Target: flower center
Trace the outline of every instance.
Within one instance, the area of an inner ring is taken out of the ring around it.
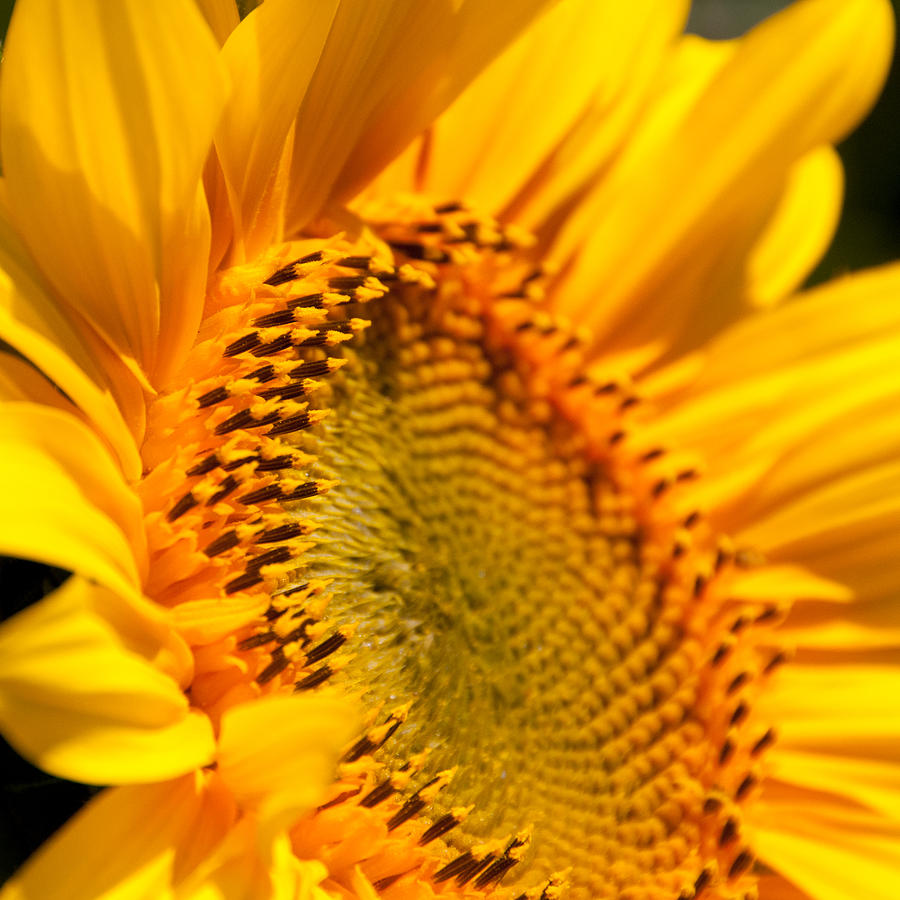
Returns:
[[[691,665],[681,649],[677,611],[661,607],[661,581],[643,546],[630,501],[598,464],[587,461],[583,439],[545,404],[531,400],[510,354],[485,349],[478,319],[422,290],[393,293],[372,309],[372,326],[320,400],[334,411],[319,429],[321,477],[339,477],[342,487],[324,497],[315,510],[317,545],[308,553],[310,575],[333,579],[329,616],[356,625],[355,658],[340,676],[345,685],[365,690],[371,704],[413,702],[408,721],[385,748],[395,760],[429,749],[428,771],[460,767],[439,806],[475,805],[463,828],[481,839],[531,826],[536,837],[533,867],[541,877],[566,864],[589,870],[598,851],[584,830],[639,820],[657,843],[668,834],[653,805],[616,789],[635,778],[631,765],[647,763],[642,780],[652,782],[696,728],[654,720],[655,763],[625,735],[638,708],[653,709],[651,679],[660,684],[660,702],[673,695],[681,720],[693,694],[677,692]]]
[[[510,897],[554,897],[565,880],[574,900],[623,895],[688,899],[707,887],[721,897],[742,898],[754,883],[740,829],[740,806],[754,790],[756,760],[773,735],[749,716],[752,694],[780,655],[762,654],[755,633],[776,620],[778,610],[728,597],[742,560],[714,538],[698,513],[677,514],[668,497],[695,475],[658,447],[639,449],[630,432],[635,399],[615,383],[590,380],[575,336],[529,303],[540,275],[509,233],[446,206],[379,227],[399,258],[397,267],[334,240],[291,260],[294,250],[223,276],[186,372],[186,390],[157,401],[144,492],[154,556],[148,591],[172,609],[196,649],[191,698],[215,719],[229,705],[275,689],[312,690],[327,682],[364,698],[372,726],[348,752],[332,797],[291,832],[300,857],[320,857],[346,890],[361,871],[378,892],[417,877],[450,894],[503,886]]]

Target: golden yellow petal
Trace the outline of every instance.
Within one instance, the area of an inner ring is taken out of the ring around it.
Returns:
[[[840,157],[832,147],[825,145],[806,154],[790,169],[784,193],[773,216],[748,259],[748,301],[757,306],[772,305],[799,288],[821,258],[831,241],[838,223],[843,199],[844,176]]]
[[[94,800],[39,850],[0,892],[0,900],[146,900],[164,900],[175,896],[175,887],[221,840],[235,816],[227,797],[213,779],[199,774],[191,774],[159,784],[111,788]]]
[[[139,593],[139,569],[146,564],[143,531],[138,500],[126,485],[104,446],[81,422],[65,412],[28,403],[7,403],[0,406],[0,452],[4,462],[0,475],[0,550],[7,555],[28,558],[73,571],[95,579],[125,598]]]
[[[25,0],[17,5],[4,50],[4,69],[0,100],[3,121],[2,152],[12,218],[57,293],[87,318],[120,351],[136,360],[150,376],[160,379],[187,348],[199,323],[209,244],[209,224],[198,182],[225,96],[214,40],[195,6],[185,0],[68,3],[63,0]]]
[[[240,16],[235,0],[194,0],[213,34],[220,45],[224,44],[231,33],[238,25],[240,21]]]
[[[333,779],[339,752],[358,731],[359,723],[356,711],[348,701],[336,694],[320,693],[313,695],[271,695],[229,709],[223,716],[219,746],[219,771],[241,804],[258,810],[259,816],[273,828],[282,827],[318,802]]]
[[[261,841],[253,817],[244,817],[205,863],[179,889],[178,900],[299,900],[332,900],[333,896],[319,885],[328,875],[326,867],[318,860],[300,860],[294,855],[288,836],[284,833],[277,834],[273,839]]]
[[[779,749],[862,757],[866,756],[895,759],[897,742],[900,737],[900,671],[892,665],[872,665],[808,664],[795,662],[783,668],[754,704],[755,711],[764,719],[778,723]]]
[[[65,410],[77,416],[77,408],[45,377],[30,363],[8,352],[0,351],[0,401],[24,401]]]
[[[235,231],[233,254],[238,260],[251,257],[273,238],[278,239],[281,235],[257,234],[262,204],[269,200],[268,189],[286,140],[319,59],[338,6],[338,0],[298,3],[294,0],[268,0],[245,18],[229,37],[222,51],[222,59],[228,71],[233,88],[216,136],[216,147],[228,188]]]
[[[780,509],[818,488],[827,488],[835,479],[892,461],[900,449],[900,426],[894,413],[899,389],[895,362],[900,351],[900,312],[895,301],[900,285],[900,267],[889,266],[837,281],[783,307],[757,314],[728,330],[700,357],[689,387],[678,389],[666,384],[656,396],[657,403],[668,408],[648,429],[647,440],[663,440],[701,453],[710,466],[693,499],[717,510],[718,521],[731,532],[749,528],[773,511]],[[762,538],[769,548],[778,542],[774,531]]]
[[[790,750],[777,745],[767,757],[767,768],[770,776],[790,784],[825,792],[865,805],[874,812],[900,823],[900,763],[869,759]],[[878,684],[872,684],[871,690],[881,690]]]
[[[595,118],[592,138],[596,151],[579,173],[582,182],[598,169],[623,135],[623,123],[614,110],[647,89],[648,74],[654,73],[665,50],[683,24],[687,4],[644,0],[636,4],[598,3],[593,0],[576,0],[554,6],[476,80],[434,124],[421,189],[438,200],[463,199],[494,215],[505,208],[584,116]],[[577,184],[570,157],[565,168]],[[547,205],[561,198],[552,196],[541,201]],[[598,130],[616,131],[599,136]],[[550,175],[542,171],[539,181]]]
[[[56,592],[8,620],[0,630],[0,720],[5,737],[24,756],[45,770],[61,777],[96,784],[150,782],[179,775],[210,762],[216,746],[207,716],[190,710],[177,683],[127,648],[111,626],[93,611],[95,595],[106,590],[74,575]]]
[[[288,215],[289,232],[304,226],[330,200],[344,201],[355,194],[437,116],[494,57],[532,20],[547,0],[521,0],[515,3],[496,3],[491,0],[437,0],[428,4],[413,0],[342,0],[324,49],[298,115],[292,181],[293,204]]]
[[[697,345],[736,315],[743,292],[740,277],[741,266],[773,212],[790,167],[808,151],[841,138],[869,107],[883,80],[892,51],[893,21],[889,4],[881,0],[806,0],[767,20],[746,37],[672,135],[649,156],[614,208],[606,204],[567,279],[561,308],[568,316],[586,321],[597,330],[598,349],[624,355],[645,351],[643,363],[666,349],[673,354]]]
[[[70,317],[58,307],[20,238],[13,230],[4,204],[0,208],[0,337],[27,358],[75,402],[113,448],[126,474],[134,479],[140,475],[141,465],[136,444],[141,439],[144,419],[144,402],[141,389],[119,359],[114,360],[101,340],[80,317]]]
[[[815,900],[859,900],[862,889],[867,900],[894,900],[900,892],[900,831],[896,823],[888,823],[880,816],[854,814],[845,808],[830,817],[820,807],[821,795],[815,795],[815,800],[806,802],[756,803],[748,806],[745,828],[753,849],[765,863],[778,871]]]

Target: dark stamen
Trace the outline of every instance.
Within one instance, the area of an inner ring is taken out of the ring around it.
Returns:
[[[206,556],[211,558],[236,546],[241,542],[236,531],[230,531],[224,533],[210,543],[203,551]]]
[[[266,314],[253,320],[252,325],[258,327],[272,327],[290,325],[294,323],[294,316],[293,311],[289,309],[285,309]]]
[[[258,572],[250,572],[239,576],[226,584],[224,590],[227,595],[255,586],[263,581],[263,577]]]
[[[266,434],[271,436],[286,434],[305,429],[310,426],[310,421],[309,414],[305,412],[284,419],[274,425]]]
[[[262,685],[271,680],[283,671],[288,665],[290,661],[280,647],[274,650],[271,655],[271,661],[259,674],[256,680],[258,684]]]
[[[227,346],[224,352],[224,357],[232,357],[248,351],[255,347],[261,342],[258,333],[252,332],[236,340]]]
[[[288,540],[303,533],[303,527],[298,523],[291,523],[266,530],[255,537],[255,543],[270,543]]]
[[[220,489],[207,500],[206,505],[211,506],[221,501],[238,487],[239,483],[233,476],[229,475],[220,484]]]
[[[271,472],[293,467],[294,461],[294,457],[290,454],[285,454],[267,459],[260,459],[256,466],[256,472]]]
[[[206,474],[213,470],[221,464],[216,453],[212,453],[200,462],[186,472],[186,476],[197,476]]]
[[[371,791],[360,801],[360,805],[366,808],[373,808],[394,794],[396,791],[389,778],[377,786]],[[355,757],[356,760],[366,753],[362,753]],[[347,760],[345,756],[345,761],[355,761],[353,760]]]
[[[243,651],[253,649],[276,640],[277,636],[274,631],[265,631],[244,639],[238,643],[237,648]]]
[[[292,343],[290,333],[285,333],[276,338],[272,341],[258,346],[251,350],[253,356],[260,357],[280,352],[290,347]]]
[[[174,522],[181,516],[197,505],[199,501],[195,498],[191,492],[189,491],[174,505],[167,515],[167,521]]]
[[[451,813],[447,813],[439,819],[433,824],[423,833],[418,842],[420,846],[424,846],[445,834],[451,830],[459,824],[459,820]]]
[[[397,813],[388,820],[387,824],[388,832],[393,830],[419,813],[426,805],[426,801],[422,799],[417,795],[408,799]]]
[[[229,393],[226,387],[219,386],[198,397],[197,402],[200,409],[205,408],[221,402],[229,397]]]
[[[306,664],[310,665],[320,661],[335,651],[347,641],[346,635],[337,632],[310,650],[306,656]]]
[[[311,689],[323,683],[335,673],[327,664],[319,669],[311,673],[303,679],[295,683],[294,692]]]

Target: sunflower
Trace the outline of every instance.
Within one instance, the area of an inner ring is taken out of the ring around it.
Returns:
[[[3,185],[0,213],[0,413],[2,553],[72,571],[64,585],[8,620],[0,631],[0,728],[17,751],[50,774],[104,787],[3,889],[2,898],[144,897],[475,898],[886,898],[896,897],[900,867],[897,622],[900,425],[897,420],[900,268],[887,267],[796,294],[831,237],[841,201],[842,171],[833,147],[872,104],[890,59],[894,21],[885,0],[803,0],[734,43],[684,37],[681,2],[268,0],[241,20],[231,0],[18,1],[6,45],[0,94]]]

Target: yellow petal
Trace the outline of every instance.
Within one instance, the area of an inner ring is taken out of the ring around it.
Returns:
[[[257,809],[261,820],[266,820],[274,827],[284,827],[303,812],[315,806],[333,779],[339,753],[359,729],[358,713],[349,702],[336,695],[320,693],[313,695],[271,695],[232,708],[223,715],[219,748],[219,771],[241,805]]]
[[[555,5],[479,77],[436,122],[431,137],[422,188],[437,199],[463,199],[490,213],[501,212],[584,115],[596,117],[593,141],[604,146],[582,170],[582,181],[600,166],[622,136],[624,122],[613,113],[618,105],[647,89],[648,76],[658,67],[663,51],[682,26],[687,5],[657,0],[639,0],[638,4],[598,3],[594,0],[579,0]],[[608,123],[614,123],[617,136],[605,135],[601,141],[595,133]]]
[[[43,562],[93,578],[125,598],[136,594],[139,581],[138,566],[144,560],[139,528],[128,509],[135,502],[102,445],[81,422],[60,411],[24,404],[6,404],[0,408],[0,453],[4,464],[0,471],[0,548],[5,554]],[[134,543],[125,538],[133,535]]]
[[[668,141],[662,142],[614,204],[608,203],[600,213],[565,284],[565,313],[593,325],[604,353],[634,354],[643,351],[645,360],[668,350],[673,353],[697,345],[736,314],[743,293],[736,275],[772,214],[790,167],[810,150],[841,138],[869,107],[882,82],[892,52],[893,18],[886,0],[805,0],[774,16],[748,34]]]
[[[0,892],[0,900],[162,900],[175,896],[175,887],[221,841],[235,814],[215,777],[191,774],[160,784],[112,788],[104,792],[52,837]]]
[[[888,533],[900,534],[900,461],[876,465],[836,479],[834,483],[815,489],[755,522],[739,534],[740,540],[760,549],[774,559],[788,559],[817,568],[815,561],[820,559],[827,564],[827,555],[846,546],[864,545],[869,538]],[[900,538],[895,547],[900,552]]]
[[[827,752],[852,757],[868,756],[895,759],[900,730],[900,669],[889,665],[816,665],[795,663],[783,668],[756,701],[754,709],[762,717],[777,724],[780,749],[818,753]]]
[[[8,220],[8,212],[4,204],[0,206],[0,337],[27,358],[75,402],[113,448],[126,474],[134,479],[140,475],[141,465],[136,443],[141,440],[145,413],[141,388],[120,361],[113,359],[103,343],[79,317],[70,317],[59,308],[21,241]]]
[[[288,216],[288,230],[299,230],[330,200],[344,201],[356,193],[443,110],[545,5],[545,0],[521,0],[515,3],[497,3],[492,0],[436,0],[427,4],[416,0],[342,0],[324,49],[298,114],[292,181],[293,204]]]
[[[843,279],[780,308],[757,314],[725,332],[705,353],[689,387],[658,392],[655,402],[669,408],[652,423],[647,438],[672,442],[702,454],[709,468],[694,498],[716,508],[720,524],[731,531],[746,529],[772,511],[840,477],[891,461],[900,451],[900,425],[894,413],[900,388],[896,375],[896,360],[900,351],[900,309],[894,301],[900,289],[900,267],[891,266]]]
[[[748,300],[756,306],[768,306],[777,302],[798,288],[816,265],[830,243],[838,223],[843,197],[844,177],[840,157],[832,147],[826,145],[806,154],[790,170],[786,187],[774,214],[748,260]]]
[[[12,218],[58,294],[82,314],[124,355],[134,359],[150,375],[173,366],[193,338],[201,311],[209,243],[209,223],[200,189],[200,174],[225,97],[215,42],[196,7],[187,0],[126,0],[112,5],[98,0],[73,5],[63,0],[25,0],[17,4],[4,49],[4,68],[0,97],[2,108],[2,153]]]
[[[33,559],[93,577],[124,597],[135,594],[140,572],[146,567],[146,550],[141,507],[101,442],[84,424],[67,412],[30,403],[6,403],[0,406],[0,450],[5,464],[0,471],[0,548],[8,555]]]
[[[283,831],[270,840],[261,841],[253,817],[245,816],[231,831],[207,862],[179,889],[179,900],[331,900],[335,896],[319,885],[329,876],[325,865],[318,860],[300,860],[294,854],[288,837]]]
[[[268,0],[244,19],[227,40],[222,52],[222,58],[228,70],[233,90],[216,136],[216,147],[228,188],[237,243],[245,242],[260,217],[260,210],[289,132],[317,64],[340,0],[298,3],[294,0]],[[238,256],[245,257],[259,249],[255,245],[269,236],[264,234]]]
[[[851,801],[863,804],[872,810],[900,822],[900,763],[816,753],[793,751],[777,746],[766,757],[767,772],[773,777],[790,784],[845,797]]]
[[[859,900],[862,885],[867,900],[894,900],[900,892],[900,830],[895,823],[889,823],[877,816],[854,814],[845,809],[831,816],[816,801],[755,804],[748,806],[745,828],[753,849],[765,864],[776,870],[816,900]]]
[[[96,784],[141,783],[173,777],[208,763],[213,759],[215,744],[210,723],[204,715],[188,710],[187,701],[175,682],[140,656],[126,649],[120,637],[93,609],[94,595],[105,590],[75,575],[56,592],[8,620],[0,630],[0,719],[5,737],[23,756],[56,776]]]
[[[203,15],[211,31],[220,45],[224,44],[230,34],[238,25],[240,21],[240,16],[235,0],[193,0]]]
[[[0,401],[25,401],[65,410],[74,415],[78,416],[78,410],[59,390],[30,363],[7,352],[0,351]]]

